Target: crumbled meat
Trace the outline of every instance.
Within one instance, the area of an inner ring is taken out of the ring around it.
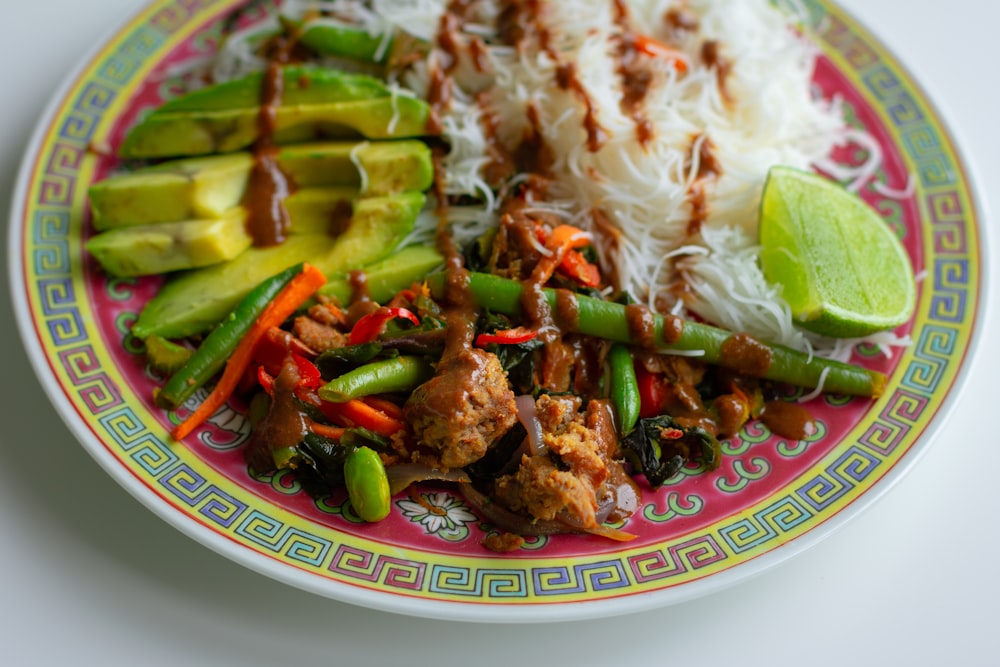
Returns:
[[[522,457],[520,468],[514,474],[499,478],[495,486],[497,499],[514,512],[525,512],[540,520],[559,519],[574,527],[593,528],[601,523],[598,517],[599,499],[608,498],[608,490],[604,488],[612,469],[617,473],[618,445],[610,413],[603,401],[591,401],[584,412],[579,411],[580,399],[576,397],[556,397],[543,394],[535,404],[543,432],[543,440],[550,454]],[[615,473],[614,478],[618,480],[622,477]]]
[[[440,453],[442,465],[449,468],[466,466],[480,459],[491,444],[509,430],[517,420],[515,398],[497,356],[472,347],[442,360],[435,376],[414,391],[404,407],[404,417],[420,443]]]
[[[313,318],[311,312],[307,315],[298,316],[294,321],[293,330],[296,337],[317,352],[344,347],[347,343],[347,334],[341,332],[330,324]]]
[[[507,553],[515,551],[523,546],[526,540],[522,536],[507,532],[492,533],[483,540],[483,545],[488,549],[496,553]]]

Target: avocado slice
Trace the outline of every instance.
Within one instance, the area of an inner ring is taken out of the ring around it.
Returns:
[[[300,30],[297,36],[297,42],[319,55],[336,56],[380,65],[385,62],[391,50],[392,38],[381,34],[371,34],[365,30],[338,23],[330,19],[319,18],[304,22],[288,22]]]
[[[429,110],[424,101],[407,96],[277,107],[275,111],[273,141],[279,145],[311,141],[318,138],[333,139],[346,139],[360,136],[371,139],[386,139],[425,136]],[[121,156],[127,158],[162,158],[236,151],[248,148],[259,136],[258,114],[256,108],[215,111],[153,113],[129,132],[120,150]]]
[[[86,248],[110,275],[128,277],[159,274],[180,270],[197,268],[231,260],[251,246],[252,240],[245,227],[247,212],[239,206],[218,218],[132,226],[108,230],[87,240]]]
[[[115,227],[215,217],[241,203],[254,159],[248,151],[228,154],[177,159],[107,178],[92,185],[88,191],[94,227],[99,231]],[[379,142],[321,142],[285,146],[279,151],[278,162],[283,171],[297,187],[331,186],[356,189],[352,196],[385,195],[409,190],[423,191],[431,186],[433,179],[433,166],[429,147],[417,139]]]
[[[422,281],[425,276],[444,262],[443,258],[433,247],[421,245],[404,247],[390,256],[363,267],[369,296],[374,301],[380,303],[387,301],[398,292],[409,287],[414,283]],[[320,289],[321,294],[335,298],[342,304],[349,303],[354,292],[349,275],[338,275],[330,278],[325,286]]]
[[[311,66],[288,66],[282,69],[282,98],[273,115],[273,141],[281,145],[325,138],[365,137],[372,139],[404,138],[424,135],[430,114],[427,103],[412,96],[399,94],[374,77]],[[123,158],[159,158],[235,151],[247,148],[258,138],[260,130],[259,115],[263,73],[258,72],[235,80],[197,90],[169,101],[149,114],[128,132],[119,152]]]
[[[142,339],[154,334],[167,338],[181,338],[208,331],[220,322],[250,290],[264,279],[298,262],[311,262],[328,276],[342,274],[371,263],[389,254],[411,231],[417,216],[425,202],[425,196],[418,192],[408,192],[385,197],[366,198],[355,201],[353,214],[345,231],[337,237],[320,234],[293,234],[278,246],[249,248],[231,261],[178,274],[166,283],[144,307],[132,328],[133,335]]]
[[[292,106],[368,100],[385,97],[391,97],[392,93],[385,82],[375,77],[309,64],[294,64],[281,67],[282,105]],[[239,109],[257,109],[260,104],[265,72],[257,71],[235,79],[197,89],[167,101],[150,114],[185,112],[224,111]]]

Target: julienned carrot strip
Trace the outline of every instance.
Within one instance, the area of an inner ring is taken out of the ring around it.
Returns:
[[[325,415],[333,421],[344,423],[348,426],[353,426],[365,428],[375,433],[388,437],[405,428],[404,422],[391,416],[359,399],[352,399],[341,403],[322,402],[321,409]]]
[[[219,381],[203,402],[182,422],[173,429],[172,436],[178,441],[187,436],[226,403],[252,359],[254,349],[259,341],[271,327],[280,325],[287,318],[322,286],[327,282],[324,275],[318,268],[306,263],[301,270],[264,309],[236,347],[227,362]]]
[[[342,427],[334,426],[321,423],[310,420],[308,423],[308,427],[311,432],[317,435],[334,440],[339,440],[344,436],[346,429]]]
[[[403,411],[401,407],[395,403],[387,399],[376,396],[368,396],[361,399],[364,403],[384,413],[391,418],[401,421],[403,420]]]

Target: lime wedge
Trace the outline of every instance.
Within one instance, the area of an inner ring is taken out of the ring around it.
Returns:
[[[908,321],[915,307],[916,291],[913,270],[902,243],[876,212],[858,197],[837,184],[817,174],[789,167],[777,166],[770,170],[764,189],[760,208],[759,237],[762,248],[760,261],[766,280],[782,286],[782,295],[791,308],[793,317],[803,328],[825,336],[844,338],[862,337],[880,331],[894,328]]]

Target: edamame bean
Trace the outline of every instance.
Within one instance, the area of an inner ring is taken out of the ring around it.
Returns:
[[[350,453],[344,464],[345,483],[351,504],[359,517],[368,522],[376,522],[385,518],[389,513],[391,506],[390,487],[384,466],[378,453],[363,445]]]

